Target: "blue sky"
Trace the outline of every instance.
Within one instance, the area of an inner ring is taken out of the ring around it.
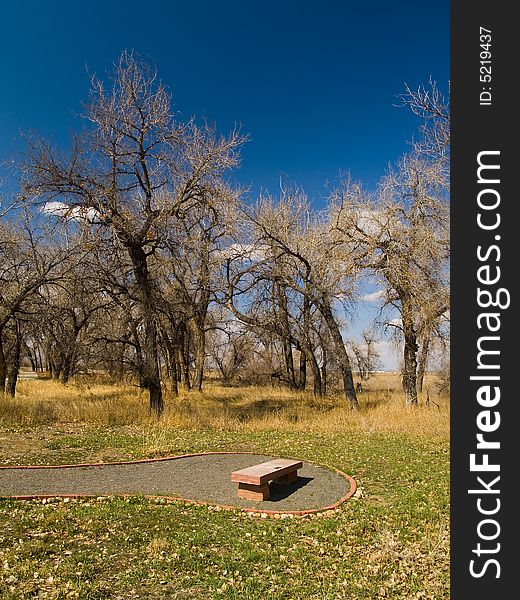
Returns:
[[[427,82],[430,75],[445,88],[449,79],[449,2],[440,0],[434,7],[420,2],[358,2],[231,1],[207,2],[156,1],[148,4],[134,1],[45,2],[33,1],[4,3],[0,41],[0,160],[20,149],[21,131],[36,130],[64,144],[69,130],[83,126],[76,116],[88,94],[87,68],[102,75],[123,49],[135,49],[157,65],[160,75],[172,91],[176,109],[186,116],[193,114],[213,120],[224,131],[237,122],[252,136],[243,153],[243,166],[236,176],[242,184],[275,190],[282,174],[308,190],[309,194],[319,200],[325,180],[334,180],[340,170],[352,172],[353,176],[373,186],[388,164],[404,152],[417,123],[406,109],[394,107],[406,81],[412,86]]]
[[[334,181],[341,170],[373,187],[388,165],[404,153],[418,123],[407,109],[395,107],[406,82],[413,87],[426,83],[431,75],[445,90],[449,80],[449,1],[442,0],[433,6],[422,2],[277,1],[157,1],[146,3],[134,1],[45,2],[31,1],[3,4],[0,40],[0,162],[11,159],[23,149],[21,133],[35,130],[66,148],[69,130],[82,128],[81,101],[87,99],[89,83],[86,69],[103,75],[123,49],[133,49],[157,65],[160,76],[172,92],[176,110],[186,117],[193,115],[214,121],[223,132],[238,124],[250,135],[236,180],[256,193],[262,188],[276,193],[281,175],[304,188],[318,206],[323,199],[325,181]]]

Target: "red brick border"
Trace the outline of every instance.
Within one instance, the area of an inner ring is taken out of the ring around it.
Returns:
[[[236,506],[215,504],[211,502],[200,501],[173,496],[138,495],[150,500],[157,500],[161,499],[202,506],[215,506],[227,510],[237,510],[244,513],[256,513],[270,515],[291,515],[300,517],[315,513],[336,509],[347,500],[355,494],[357,486],[354,479],[349,475],[338,469],[326,466],[331,470],[344,478],[349,482],[350,488],[348,493],[333,504],[318,508],[299,511],[287,511],[263,510],[258,507],[243,508]],[[247,452],[215,451],[209,452],[191,453],[187,454],[156,458],[104,463],[84,463],[60,465],[17,465],[0,466],[0,470],[15,469],[52,469],[123,465],[177,460],[190,457],[220,454],[258,454],[258,452]],[[61,497],[75,499],[97,497],[101,495],[85,494],[51,494],[45,495],[0,496],[0,499],[23,500],[44,499]],[[107,496],[115,496],[124,498],[135,497],[137,494],[107,494]],[[317,466],[321,466],[310,461],[304,461]]]

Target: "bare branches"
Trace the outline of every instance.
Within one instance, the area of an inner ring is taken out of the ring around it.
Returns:
[[[449,100],[445,98],[434,81],[430,77],[429,86],[421,86],[414,91],[406,84],[406,91],[399,96],[403,106],[408,106],[414,114],[422,119],[422,124],[420,130],[421,136],[414,146],[417,153],[433,158],[440,159],[446,164],[449,160],[450,134],[450,113]]]
[[[238,164],[240,147],[247,138],[234,130],[229,136],[217,135],[215,128],[208,125],[198,126],[192,119],[183,124],[174,120],[171,109],[171,99],[154,71],[124,51],[117,64],[108,91],[100,79],[93,77],[90,102],[86,107],[86,117],[92,126],[83,136],[74,138],[68,156],[60,156],[45,140],[30,143],[26,172],[25,192],[38,202],[60,201],[65,207],[81,207],[101,224],[110,228],[122,244],[138,244],[142,247],[158,243],[158,228],[167,226],[168,219],[182,218],[194,206],[216,202],[230,193],[221,179],[225,172]]]
[[[261,360],[275,380],[296,389],[306,389],[310,368],[315,394],[322,394],[340,384],[350,408],[358,407],[349,354],[353,349],[361,377],[366,377],[377,363],[376,341],[369,332],[360,343],[346,341],[361,277],[378,280],[387,323],[403,342],[404,388],[408,401],[417,401],[417,377],[422,378],[435,337],[445,333],[448,308],[449,211],[448,207],[449,107],[435,83],[406,92],[400,98],[421,120],[421,133],[412,150],[390,169],[372,194],[348,176],[334,190],[325,209],[317,211],[301,189],[281,183],[279,199],[263,193],[254,204],[244,204],[242,190],[230,184],[227,173],[239,164],[241,148],[247,138],[236,129],[223,136],[214,125],[181,119],[173,110],[171,96],[154,70],[132,53],[123,52],[108,79],[92,76],[89,101],[85,106],[86,131],[73,137],[68,152],[60,152],[45,140],[29,140],[20,198],[34,210],[19,229],[0,221],[0,325],[14,357],[27,352],[35,363],[36,348],[52,371],[64,381],[76,370],[101,367],[120,377],[128,373],[150,392],[150,406],[159,416],[163,409],[163,387],[200,389],[208,361],[228,380],[252,361]],[[35,225],[37,216],[48,221],[46,242]],[[0,379],[7,363],[0,343]]]
[[[449,208],[447,192],[449,188],[449,107],[434,82],[430,82],[430,88],[423,88],[413,91],[408,88],[402,99],[423,120],[420,139],[414,144],[413,151],[402,158],[381,181],[375,197],[363,194],[362,188],[346,178],[332,196],[329,207],[337,236],[356,247],[361,264],[380,280],[386,290],[385,305],[395,307],[400,319],[394,319],[386,325],[399,331],[404,341],[403,387],[408,403],[417,404],[417,355],[421,344],[420,372],[424,367],[431,336],[449,305]]]

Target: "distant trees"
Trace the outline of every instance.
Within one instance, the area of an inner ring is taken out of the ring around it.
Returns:
[[[380,365],[374,331],[364,330],[362,342],[350,339],[360,278],[373,278],[381,284],[388,323],[397,333],[403,348],[403,390],[407,402],[416,405],[433,346],[449,334],[449,215],[447,199],[449,180],[449,109],[435,85],[404,93],[403,100],[422,120],[420,135],[407,154],[386,175],[372,195],[350,179],[343,180],[321,211],[314,208],[302,190],[284,187],[277,199],[265,193],[252,203],[225,179],[237,164],[244,137],[236,131],[220,136],[214,127],[174,119],[170,97],[154,71],[126,51],[119,59],[108,87],[94,76],[86,112],[87,130],[73,139],[69,152],[63,155],[44,140],[30,141],[20,197],[0,214],[0,393],[13,397],[19,368],[24,360],[65,384],[76,374],[98,369],[116,380],[128,378],[149,392],[150,409],[158,416],[164,411],[163,389],[201,391],[209,365],[228,383],[246,373],[297,390],[312,388],[317,397],[340,388],[350,409],[359,409],[353,370],[364,380]]]
[[[350,346],[355,358],[359,377],[363,380],[368,380],[373,373],[381,366],[380,357],[376,347],[376,340],[374,330],[364,330],[362,334],[363,343],[355,342],[351,342]]]
[[[43,226],[30,218],[28,214],[22,214],[21,226],[5,221],[0,221],[0,394],[6,393],[14,397],[24,333],[29,322],[40,317],[35,314],[35,307],[42,289],[47,285],[56,284],[64,277],[64,263],[67,257],[73,262],[81,260],[82,251],[76,238],[64,239],[61,231]],[[6,382],[9,377],[7,389]]]
[[[74,373],[79,364],[92,362],[90,354],[94,340],[92,329],[95,323],[95,313],[108,306],[110,302],[100,287],[93,263],[87,255],[82,261],[80,268],[66,269],[60,281],[51,286],[44,286],[39,292],[40,314],[43,318],[40,328],[47,341],[47,356],[49,371],[52,376],[66,384]]]

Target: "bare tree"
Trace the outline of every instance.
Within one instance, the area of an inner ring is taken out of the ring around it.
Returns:
[[[42,226],[34,216],[30,218],[28,214],[22,213],[21,226],[17,226],[10,222],[0,221],[0,394],[4,394],[7,375],[8,365],[5,349],[5,337],[10,326],[14,333],[16,346],[21,342],[19,335],[19,318],[30,311],[30,304],[42,286],[59,281],[63,276],[62,265],[67,258],[74,256],[74,263],[82,259],[75,239],[65,239],[61,237],[62,231]],[[14,395],[15,385],[11,374],[10,395]],[[12,356],[19,358],[19,349]]]
[[[403,339],[403,388],[407,404],[417,404],[417,358],[421,335],[446,312],[449,306],[447,261],[449,254],[449,208],[445,197],[446,187],[442,166],[439,162],[427,160],[414,153],[403,158],[399,164],[397,172],[392,171],[382,180],[376,201],[371,200],[358,186],[347,180],[336,193],[330,206],[339,236],[350,240],[355,239],[364,256],[362,264],[386,287],[386,306],[394,309],[401,316],[390,323],[401,332]]]
[[[163,298],[169,305],[166,310],[170,320],[181,320],[185,323],[186,333],[193,348],[194,364],[193,389],[201,392],[206,358],[206,335],[208,327],[208,313],[211,303],[216,301],[218,294],[222,291],[221,270],[221,254],[224,243],[229,243],[231,230],[233,229],[239,192],[230,190],[226,195],[223,190],[222,194],[209,205],[200,205],[192,209],[182,220],[165,232],[164,236],[161,284],[164,290]]]
[[[45,142],[31,143],[26,168],[25,191],[35,200],[60,203],[69,215],[78,215],[96,227],[101,227],[125,249],[132,267],[143,326],[141,345],[143,360],[143,374],[141,383],[149,392],[151,409],[159,416],[164,408],[160,374],[157,325],[158,288],[153,258],[161,242],[161,234],[168,229],[170,223],[183,218],[195,206],[210,204],[228,190],[222,179],[223,172],[237,164],[239,148],[245,139],[235,131],[227,137],[217,135],[215,129],[208,126],[198,127],[193,120],[184,123],[176,122],[172,115],[170,97],[154,71],[138,61],[129,53],[123,52],[116,66],[111,85],[108,91],[100,79],[93,77],[90,102],[85,116],[92,126],[82,137],[75,137],[68,157],[62,157]]]
[[[78,365],[82,354],[85,355],[94,340],[89,335],[89,330],[95,319],[95,313],[112,303],[100,288],[96,270],[93,262],[88,256],[83,259],[81,263],[72,268],[67,268],[66,261],[63,266],[65,272],[61,280],[50,286],[44,286],[39,290],[40,304],[40,315],[44,315],[44,327],[48,340],[48,358],[52,365],[53,376],[66,384],[74,373]]]
[[[380,365],[380,358],[376,348],[376,339],[373,330],[364,330],[362,334],[363,343],[351,343],[351,349],[354,354],[358,368],[359,377],[364,380],[368,380],[373,373]]]
[[[448,201],[450,134],[449,105],[433,81],[428,87],[420,87],[416,92],[407,87],[401,98],[421,120],[420,136],[413,144],[413,149],[382,179],[375,198],[363,191],[360,185],[347,178],[331,197],[330,212],[340,239],[350,242],[355,239],[360,251],[360,264],[383,283],[386,296],[385,307],[392,307],[399,316],[388,323],[400,332],[403,340],[403,388],[407,404],[417,404],[418,376],[420,388],[424,376],[432,333],[437,329],[440,321],[449,309],[449,206]]]
[[[284,298],[278,290],[288,289],[318,310],[328,328],[340,370],[345,397],[350,407],[356,411],[358,405],[350,362],[346,349],[336,311],[339,300],[345,301],[351,296],[355,267],[353,250],[350,262],[342,261],[337,253],[337,244],[331,232],[330,222],[317,215],[311,213],[307,199],[303,194],[288,192],[277,203],[270,197],[261,198],[254,210],[248,213],[255,242],[251,255],[256,255],[256,260],[250,261],[229,276],[231,300],[230,305],[238,317],[244,319],[243,311],[238,311],[233,300],[234,296],[259,284],[270,283],[278,306],[284,315],[288,314]],[[297,338],[286,323],[278,324],[271,325],[273,331],[281,332],[282,339],[294,343]],[[298,341],[299,349],[316,362],[310,347],[308,331]],[[242,263],[243,255],[234,264]]]

